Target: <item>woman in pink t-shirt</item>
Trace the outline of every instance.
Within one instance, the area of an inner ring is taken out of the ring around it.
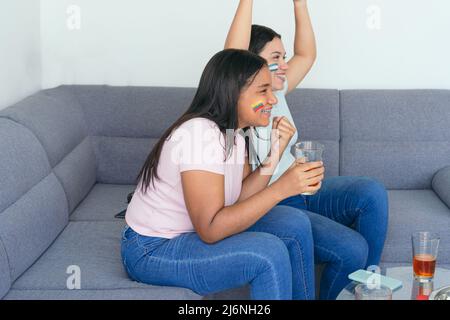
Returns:
[[[150,153],[138,177],[138,185],[127,210],[126,219],[128,226],[123,232],[122,245],[123,263],[130,277],[136,281],[156,285],[184,287],[203,295],[241,286],[250,282],[252,299],[293,299],[293,289],[307,291],[303,279],[313,271],[313,260],[311,228],[307,218],[284,206],[274,207],[278,202],[295,194],[317,191],[321,187],[324,171],[322,162],[295,163],[275,183],[267,186],[273,172],[296,129],[283,117],[273,119],[272,150],[258,169],[252,172],[247,155],[251,147],[246,137],[248,127],[269,125],[271,107],[278,102],[272,92],[271,76],[266,60],[247,51],[231,49],[219,52],[208,63],[202,75],[197,92],[188,110],[166,131]],[[279,236],[264,231],[271,220],[279,220]],[[299,283],[293,283],[293,273],[300,274]]]

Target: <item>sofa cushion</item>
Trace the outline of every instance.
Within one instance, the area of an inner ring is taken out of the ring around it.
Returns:
[[[82,110],[76,99],[67,87],[60,87],[53,89],[43,90],[0,112],[0,116],[7,117],[28,128],[39,140],[47,154],[50,165],[63,186],[69,203],[69,212],[71,212],[84,197],[95,182],[96,176],[96,164],[94,150],[87,131]],[[73,175],[73,172],[83,172],[83,174]]]
[[[341,175],[362,175],[374,177],[383,182],[387,189],[399,190],[400,189],[408,190],[413,189],[431,189],[432,179],[437,170],[448,163],[450,158],[450,142],[405,142],[399,141],[395,142],[357,141],[345,140],[341,142],[340,162],[341,164]],[[447,153],[447,158],[438,156],[443,153]]]
[[[81,85],[83,86],[69,86],[82,106],[87,121],[90,134],[95,136],[126,137],[143,138],[147,137],[157,138],[179,117],[187,110],[194,96],[196,88],[149,87],[117,86]]]
[[[55,175],[52,173],[45,178],[20,197],[16,202],[0,213],[0,237],[5,247],[9,262],[11,277],[13,281],[21,275],[47,249],[58,235],[64,228],[68,222],[68,214],[67,201],[62,187]]]
[[[129,185],[137,183],[136,179],[151,150],[158,140],[153,138],[137,138],[117,137],[93,136],[93,143],[97,160],[97,182],[108,184],[125,184]]]
[[[437,260],[438,264],[450,264],[450,210],[438,197],[432,190],[388,190],[389,204],[389,222],[387,238],[384,249],[382,259],[383,262],[399,262],[412,263],[412,256],[411,233],[418,231],[430,231],[439,233],[441,239],[438,251],[438,256]]]
[[[15,202],[35,185],[49,174],[51,169],[44,149],[34,135],[27,128],[8,119],[0,118],[0,164],[0,213]]]
[[[42,299],[64,297],[69,299],[76,298],[90,298],[103,299],[120,298],[175,299],[197,299],[202,298],[188,289],[171,287],[153,286],[132,281],[128,276],[123,266],[120,252],[122,231],[124,227],[124,222],[70,222],[54,243],[30,269],[12,284],[11,293],[5,298],[13,298],[27,299],[38,298]],[[74,275],[71,271],[72,266],[78,267],[80,272],[80,289],[68,289],[68,279]],[[41,294],[37,296],[35,290],[39,290]]]
[[[1,111],[0,115],[11,119],[23,125],[31,130],[36,136],[43,146],[47,153],[51,167],[55,167],[59,162],[79,144],[84,140],[87,135],[86,126],[81,108],[72,94],[67,89],[59,87],[54,89],[44,90],[32,95],[12,106]]]
[[[49,246],[68,222],[67,200],[62,187],[51,169],[45,150],[30,130],[15,122],[4,118],[0,118],[0,178],[0,298],[4,294],[10,283],[22,274]]]
[[[380,179],[388,189],[431,189],[432,178],[436,171],[449,164],[450,154],[450,131],[448,127],[450,120],[450,90],[342,90],[341,94],[341,162],[341,175],[359,175],[370,176]]]
[[[437,193],[441,200],[450,208],[450,166],[448,166],[438,171],[434,177],[432,183],[433,190]]]
[[[125,87],[113,86],[83,85],[79,86],[66,86],[67,90],[71,90],[81,104],[93,143],[97,160],[97,182],[111,184],[136,184],[136,178],[147,157],[157,140],[170,125],[187,110],[195,94],[195,88],[145,87],[137,87],[129,86]]]
[[[299,140],[317,140],[325,145],[325,150],[323,156],[326,169],[326,177],[339,175],[339,146],[340,134],[339,111],[339,90],[317,89],[295,89],[286,98],[293,118],[297,128]]]
[[[127,208],[127,195],[135,190],[136,186],[134,185],[124,185],[102,184],[96,184],[92,189],[88,195],[79,205],[74,211],[70,217],[70,220],[75,221],[119,221],[118,219],[114,217],[114,215]]]

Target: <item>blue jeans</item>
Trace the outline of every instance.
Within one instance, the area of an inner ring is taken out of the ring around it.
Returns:
[[[142,236],[129,227],[125,228],[122,238],[122,257],[125,268],[130,277],[136,281],[155,285],[185,287],[201,295],[205,295],[249,284],[252,299],[264,300],[314,299],[314,258],[311,227],[308,216],[303,211],[284,206],[276,206],[246,231],[229,237],[213,244],[204,243],[195,232],[182,234],[172,239]]]
[[[311,223],[314,242],[314,254],[316,263],[325,263],[325,268],[322,275],[320,287],[320,299],[335,299],[341,290],[349,283],[348,274],[358,269],[365,268],[370,265],[379,265],[386,236],[388,221],[388,204],[387,193],[383,185],[376,180],[366,177],[338,176],[340,177],[331,177],[323,180],[321,189],[314,195],[310,196],[299,195],[285,199],[278,204],[290,206],[301,210],[307,214]]]

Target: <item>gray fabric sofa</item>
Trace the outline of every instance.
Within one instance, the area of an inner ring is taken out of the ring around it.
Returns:
[[[39,92],[0,112],[0,298],[9,299],[208,299],[249,297],[245,287],[202,297],[188,289],[145,285],[131,281],[122,267],[120,253],[120,239],[124,221],[113,218],[115,214],[126,208],[126,195],[134,189],[135,178],[149,151],[165,128],[183,112],[194,95],[194,88],[84,86],[61,86]],[[389,189],[390,217],[388,235],[382,258],[383,266],[411,264],[410,234],[418,229],[436,231],[442,236],[437,266],[450,267],[450,90],[348,90],[298,89],[287,96],[301,139],[321,140],[326,146],[325,159],[326,176],[347,175],[376,177]],[[79,289],[69,290],[73,266],[81,272]]]

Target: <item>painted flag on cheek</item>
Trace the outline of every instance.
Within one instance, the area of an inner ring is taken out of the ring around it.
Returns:
[[[254,111],[255,112],[256,112],[263,108],[264,107],[264,103],[263,102],[259,102],[257,103],[252,106],[252,108]]]

